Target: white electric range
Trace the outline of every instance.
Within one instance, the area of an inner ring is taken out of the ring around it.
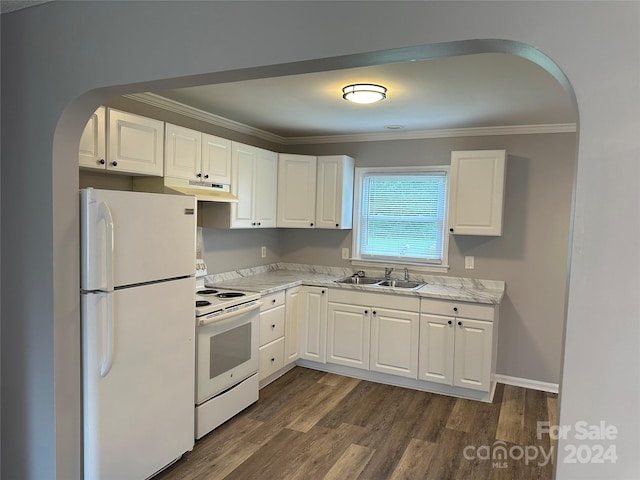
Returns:
[[[200,438],[253,403],[258,400],[258,358],[260,294],[205,287],[206,265],[200,260],[197,264],[196,285],[196,328],[197,332],[196,359],[196,439]]]

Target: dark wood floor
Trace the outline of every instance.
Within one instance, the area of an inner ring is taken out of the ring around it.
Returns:
[[[537,439],[537,421],[548,421],[556,425],[557,395],[499,384],[492,404],[460,399],[373,383],[297,367],[262,390],[258,402],[197,442],[194,450],[152,480],[281,479],[381,480],[386,479],[497,479],[551,479],[553,466],[550,460],[545,466],[542,452],[548,455],[551,445],[547,434]],[[503,446],[509,454],[503,459],[485,458],[502,451]],[[527,453],[530,459],[517,457]]]

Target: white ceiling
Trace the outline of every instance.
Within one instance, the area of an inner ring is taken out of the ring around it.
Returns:
[[[389,133],[388,125],[401,125],[401,132],[464,128],[572,124],[577,121],[577,115],[569,95],[545,70],[529,61],[513,55],[492,53],[410,62],[244,81],[155,92],[164,97],[224,118],[285,138],[346,135],[385,132]],[[355,82],[369,82],[384,85],[388,88],[387,99],[376,104],[358,105],[342,100],[341,87]]]

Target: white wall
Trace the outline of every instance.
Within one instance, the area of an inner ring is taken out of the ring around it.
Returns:
[[[628,479],[640,477],[638,407],[639,290],[637,161],[640,105],[640,4],[633,2],[353,2],[53,2],[2,16],[2,243],[2,473],[5,478],[36,479],[72,479],[80,477],[80,404],[78,274],[77,144],[84,123],[94,108],[113,94],[246,78],[407,59],[413,54],[442,55],[466,51],[477,44],[416,48],[409,47],[475,39],[509,39],[533,46],[561,66],[574,88],[581,116],[569,301],[560,420],[564,423],[606,421],[619,427],[617,464],[560,464],[557,479],[605,478]],[[512,49],[512,44],[484,42],[482,48]],[[409,49],[382,55],[366,53],[405,47]],[[112,85],[127,85],[118,89],[94,90]],[[30,293],[37,275],[38,294]],[[153,81],[174,78],[159,85]],[[522,48],[522,55],[535,53]]]

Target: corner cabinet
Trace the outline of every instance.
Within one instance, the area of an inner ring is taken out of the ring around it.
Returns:
[[[276,228],[278,154],[264,149],[231,141],[231,193],[238,198],[238,202],[229,204],[215,203],[208,203],[200,208],[202,225],[206,227],[239,229],[260,228]]]
[[[99,107],[92,115],[87,123],[80,139],[79,152],[79,166],[85,168],[102,170],[106,170],[106,128],[105,124],[106,114],[106,107]]]
[[[418,379],[438,383],[488,392],[490,391],[492,378],[494,374],[497,355],[497,334],[498,306],[422,299],[420,319],[419,374]]]
[[[300,358],[326,364],[327,313],[328,301],[327,288],[323,287],[303,286],[301,291],[300,306],[300,335],[301,341],[300,354]]]
[[[316,201],[316,179],[317,157],[306,155],[280,154],[278,162],[278,178],[277,213],[277,227],[292,228],[315,228]]]
[[[451,234],[498,236],[502,235],[502,227],[506,169],[506,150],[486,150],[484,151],[452,151],[451,156],[451,161],[449,195],[449,230]]]
[[[344,155],[318,156],[280,154],[278,166],[278,209],[277,226],[285,228],[303,228],[352,229],[353,204],[354,159]]]
[[[130,174],[158,176],[163,176],[164,152],[163,146],[164,140],[164,122],[112,109],[108,109],[107,135],[108,141],[106,169],[115,173],[120,172]]]

